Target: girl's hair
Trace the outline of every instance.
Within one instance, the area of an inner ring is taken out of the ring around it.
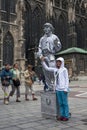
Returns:
[[[13,66],[14,68],[16,64],[17,64],[19,63],[14,63]]]

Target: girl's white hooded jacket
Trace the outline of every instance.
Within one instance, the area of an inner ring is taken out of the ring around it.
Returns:
[[[61,68],[56,68],[48,67],[45,62],[44,60],[42,63],[42,64],[45,70],[52,72],[54,72],[55,80],[55,85],[54,83],[55,89],[55,90],[60,91],[64,91],[68,92],[69,90],[69,83],[68,72],[67,68],[64,67],[64,59],[61,57],[60,57],[55,60],[58,61],[58,60],[62,62],[61,66],[59,67]]]

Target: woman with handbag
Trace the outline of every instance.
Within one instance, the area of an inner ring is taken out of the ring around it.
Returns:
[[[12,74],[13,74],[12,79],[13,82],[11,86],[12,86],[12,89],[9,95],[9,97],[14,95],[14,94],[16,90],[16,102],[22,102],[19,100],[20,94],[20,71],[17,63],[16,62],[13,66],[13,69],[11,70]]]
[[[5,64],[5,68],[2,69],[1,74],[1,78],[2,88],[4,92],[4,104],[6,104],[6,106],[9,102],[8,98],[9,94],[9,88],[12,78],[12,74],[10,70],[10,65],[9,64]]]
[[[28,97],[29,91],[30,90],[32,94],[32,98],[33,100],[37,100],[37,97],[36,99],[35,94],[33,88],[34,78],[36,74],[35,73],[32,69],[32,65],[28,65],[28,69],[24,72],[25,82],[25,100],[28,101],[29,101]]]

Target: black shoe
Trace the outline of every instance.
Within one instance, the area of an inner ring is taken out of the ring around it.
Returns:
[[[29,101],[29,99],[27,98],[24,100]]]
[[[17,99],[16,102],[21,102],[21,101]]]

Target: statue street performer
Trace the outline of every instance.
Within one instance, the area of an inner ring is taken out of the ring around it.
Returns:
[[[39,45],[39,49],[38,54],[40,59],[43,57],[45,57],[45,61],[48,66],[51,67],[55,67],[55,56],[54,56],[56,52],[58,52],[61,48],[61,43],[58,37],[54,34],[53,33],[54,28],[53,28],[52,24],[48,23],[46,23],[45,22],[44,27],[43,31],[44,29],[44,34],[40,39]],[[49,72],[43,68],[44,73],[45,77],[46,83],[49,89],[49,91],[52,91],[54,88],[54,81],[55,83],[54,74],[51,72]]]

